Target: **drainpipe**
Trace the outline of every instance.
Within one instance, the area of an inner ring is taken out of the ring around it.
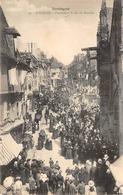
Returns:
[[[121,25],[120,23],[121,27],[121,39],[120,52],[119,67],[119,155],[121,156],[123,153],[123,0],[121,0]]]

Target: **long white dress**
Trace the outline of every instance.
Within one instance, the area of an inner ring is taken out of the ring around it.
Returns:
[[[93,189],[94,187],[94,191],[90,191],[90,189],[89,185],[86,185],[85,188],[85,195],[97,195],[96,188],[94,185]]]

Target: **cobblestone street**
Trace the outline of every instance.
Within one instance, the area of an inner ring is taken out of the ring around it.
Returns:
[[[49,165],[49,159],[50,157],[56,161],[58,160],[59,162],[59,164],[61,168],[63,175],[65,175],[65,172],[66,168],[74,166],[73,165],[73,160],[70,159],[69,161],[67,158],[67,160],[62,156],[61,156],[60,139],[60,138],[55,139],[55,140],[53,139],[52,138],[52,133],[49,132],[49,125],[46,125],[46,123],[44,117],[44,112],[43,110],[43,115],[42,119],[40,123],[40,128],[38,129],[44,129],[48,137],[48,138],[52,139],[52,144],[53,144],[53,150],[49,151],[44,148],[42,150],[38,150],[36,149],[38,138],[39,133],[37,130],[36,133],[34,135],[34,145],[33,149],[29,150],[28,154],[28,158],[33,159],[31,158],[36,158],[37,160],[41,160],[45,161],[45,164],[48,165]]]

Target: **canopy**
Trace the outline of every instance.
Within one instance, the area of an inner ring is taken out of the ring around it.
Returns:
[[[3,185],[6,189],[7,188],[11,187],[14,182],[14,178],[10,176],[4,179],[6,180],[3,181]]]
[[[110,167],[109,167],[115,179],[118,186],[119,187],[121,185],[123,185],[123,154],[121,157],[112,164],[110,164]]]
[[[7,165],[12,160],[16,157],[18,156],[22,149],[22,144],[17,144],[11,135],[12,134],[6,134],[8,135],[4,135],[0,137],[1,141],[0,139],[0,166],[5,165]]]
[[[0,195],[2,194],[6,194],[6,188],[2,185],[0,183]]]

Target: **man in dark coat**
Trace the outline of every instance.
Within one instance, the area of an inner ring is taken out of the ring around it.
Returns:
[[[54,121],[54,117],[52,113],[51,112],[49,118],[50,116],[50,118],[49,131],[52,132],[53,130]]]
[[[24,185],[26,182],[26,176],[25,171],[25,167],[23,162],[21,162],[19,166],[19,170],[22,182]]]
[[[95,175],[94,179],[95,177],[95,182],[96,186],[103,186],[104,182],[104,175],[105,177],[104,172],[104,167],[102,163],[102,161],[103,160],[99,159],[98,160],[97,166],[95,171]]]
[[[46,108],[44,116],[46,121],[46,125],[47,124],[49,116],[49,110],[46,106]]]
[[[105,175],[104,184],[105,182],[105,190],[107,194],[108,195],[113,194],[114,193],[115,181],[112,175],[112,174],[108,168]]]
[[[37,163],[35,159],[33,159],[31,164],[31,168],[34,179],[36,180],[36,176],[38,171],[38,168]]]
[[[70,181],[69,191],[69,195],[73,195],[77,194],[77,190],[75,184],[74,185],[73,181]]]
[[[61,172],[60,170],[57,176],[57,179],[58,185],[62,187],[63,189],[63,185],[64,179],[61,173]]]
[[[31,169],[31,162],[30,161],[32,160],[28,159],[27,160],[25,164],[25,168],[26,180],[27,184],[28,183],[30,175]]]
[[[54,164],[54,162],[51,157],[49,161],[50,168],[53,168]]]
[[[52,187],[52,191],[54,194],[57,190],[58,185],[57,176],[55,172],[52,172],[50,179],[51,189]]]
[[[65,181],[65,195],[68,195],[69,194],[70,186],[70,182],[68,178],[66,178]]]
[[[48,193],[49,188],[48,185],[48,181],[44,181],[40,180],[40,195],[42,194],[43,195],[47,195]]]

